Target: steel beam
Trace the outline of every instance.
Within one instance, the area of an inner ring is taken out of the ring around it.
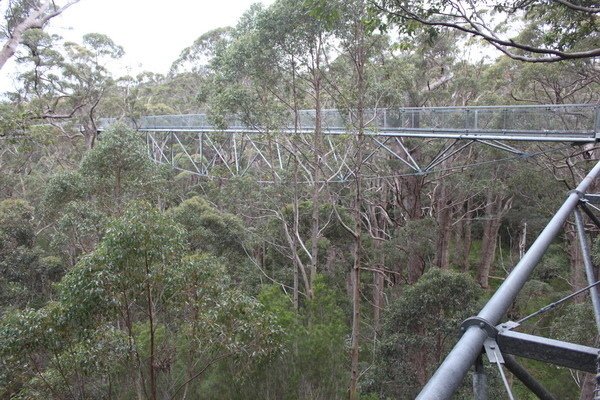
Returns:
[[[598,355],[598,349],[590,347],[538,336],[507,330],[498,333],[496,340],[502,353],[538,360],[569,368],[592,373],[596,373],[596,359]]]
[[[596,226],[596,227],[600,228],[600,220],[593,213],[589,208],[585,200],[580,203],[580,208],[584,211]]]
[[[481,354],[477,359],[474,365],[473,384],[474,400],[488,400],[489,391],[488,389],[487,378],[484,367],[483,361]]]
[[[576,222],[577,233],[579,241],[587,279],[590,285],[597,281],[595,270],[594,266],[593,266],[591,254],[583,221],[583,217],[578,207],[574,211]],[[592,302],[597,329],[600,334],[600,299],[597,286],[590,287],[590,295]]]
[[[578,204],[582,196],[600,172],[600,161],[582,181],[575,191],[570,192],[566,200],[526,253],[496,292],[477,316],[492,325],[496,325],[508,309],[551,243],[562,228],[569,215]],[[488,335],[483,326],[472,325],[466,331],[423,389],[417,398],[421,400],[442,399],[450,399],[460,385],[469,369],[481,351],[484,342]]]
[[[449,129],[405,128],[389,128],[370,132],[365,132],[365,136],[423,138],[457,139],[478,140],[496,140],[542,142],[592,143],[598,140],[593,133],[584,133],[566,134],[562,131],[550,132],[524,131],[496,131],[492,130],[486,131],[477,130]],[[223,133],[263,134],[261,130],[235,127],[221,130],[214,127],[202,127],[198,128],[172,128],[168,129],[162,128],[140,128],[140,132],[161,132],[208,133]],[[303,135],[314,134],[314,129],[299,130],[299,131],[283,128],[277,132],[286,135]],[[334,129],[323,129],[323,135],[349,135],[348,130],[340,128]]]
[[[513,356],[508,354],[503,355],[505,363],[504,364],[507,369],[516,377],[533,393],[541,400],[556,400],[556,398],[549,392],[532,376],[529,373],[524,367],[517,362]]]

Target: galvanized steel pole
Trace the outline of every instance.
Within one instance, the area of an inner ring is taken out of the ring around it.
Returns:
[[[574,191],[570,192],[566,200],[504,282],[480,312],[477,316],[492,325],[497,325],[506,312],[529,277],[534,268],[541,259],[548,247],[562,228],[564,223],[580,201],[581,196],[585,193],[592,182],[600,173],[600,161],[582,181]],[[482,350],[483,343],[488,336],[487,331],[478,325],[471,325],[464,334],[430,380],[422,390],[417,399],[424,400],[450,399],[460,385],[468,371]]]
[[[587,279],[590,285],[596,282],[595,273],[590,250],[587,239],[582,215],[578,207],[574,211],[578,236]],[[590,293],[598,332],[600,333],[600,299],[597,286],[595,286],[590,288]]]

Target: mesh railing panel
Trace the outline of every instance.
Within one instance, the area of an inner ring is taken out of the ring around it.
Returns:
[[[367,128],[372,131],[398,131],[483,132],[529,133],[594,134],[600,130],[600,106],[592,105],[554,105],[552,106],[506,106],[484,107],[445,107],[423,108],[370,109],[364,110],[363,117]],[[209,117],[205,114],[192,114],[188,115],[164,115],[139,117],[132,125],[139,129],[154,130],[218,129],[212,125]],[[357,113],[352,110],[327,109],[320,112],[323,130],[353,132],[358,124]],[[227,129],[233,130],[240,129],[255,131],[260,131],[260,123],[245,124],[242,118],[234,115],[222,119]],[[301,110],[298,114],[298,127],[300,131],[310,131],[315,129],[316,121],[316,114],[314,110]],[[285,122],[279,128],[288,132],[294,129],[294,115],[290,114],[281,119]],[[105,128],[114,123],[116,119],[102,119],[100,126]]]

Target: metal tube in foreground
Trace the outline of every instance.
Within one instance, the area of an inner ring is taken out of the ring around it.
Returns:
[[[582,215],[579,209],[577,207],[574,211],[576,219],[576,227],[582,253],[582,256],[585,268],[586,276],[589,284],[593,284],[596,280],[592,259],[583,221]],[[590,293],[598,332],[600,333],[600,300],[598,292],[598,288],[595,286],[590,289]]]
[[[580,201],[580,196],[585,193],[592,182],[600,172],[600,161],[582,181],[574,191],[570,193],[566,200],[513,270],[478,315],[492,325],[496,325],[508,309],[553,240],[562,228],[564,223]],[[418,396],[417,400],[435,400],[450,399],[460,385],[469,369],[473,364],[480,352],[487,335],[485,330],[476,325],[471,325],[448,355]]]

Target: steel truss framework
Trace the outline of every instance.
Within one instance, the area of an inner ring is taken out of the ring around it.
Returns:
[[[293,166],[309,184],[318,176],[326,182],[346,182],[353,177],[356,147],[353,111],[327,110],[323,112],[323,135],[319,147],[319,160],[314,164],[315,144],[314,138],[315,112],[305,109],[295,117],[282,118],[282,128],[266,130],[235,117],[227,119],[227,127],[218,128],[211,125],[206,115],[155,116],[143,117],[129,123],[144,133],[149,155],[156,162],[170,165],[174,168],[197,176],[242,176],[251,171],[253,178],[269,182],[285,180]],[[381,164],[393,164],[394,176],[401,176],[400,167],[409,175],[426,174],[447,166],[455,156],[477,142],[508,153],[515,157],[528,157],[536,154],[519,148],[519,143],[530,142],[563,143],[567,145],[593,143],[600,140],[600,107],[595,105],[549,105],[542,106],[455,107],[389,109],[367,110],[366,117],[369,122],[363,143],[363,166],[375,176],[382,173]],[[508,369],[541,399],[555,399],[512,356],[530,358],[588,372],[597,372],[599,349],[521,333],[516,330],[526,319],[554,308],[557,302],[520,321],[499,323],[539,261],[570,215],[574,214],[589,286],[579,292],[590,291],[597,325],[600,332],[600,300],[597,287],[599,282],[591,257],[581,211],[600,229],[600,221],[591,211],[587,204],[600,203],[600,195],[586,195],[587,190],[600,173],[599,162],[567,199],[517,265],[478,315],[464,321],[460,328],[461,338],[419,395],[418,399],[451,399],[472,366],[475,398],[481,400],[488,398],[482,355],[486,355],[489,362],[496,365],[508,391],[508,398],[513,398],[502,367]],[[102,120],[103,129],[115,120]],[[285,121],[296,120],[293,129]]]
[[[420,393],[417,399],[450,399],[460,385],[471,366],[475,366],[474,380],[473,385],[477,399],[487,399],[486,381],[481,363],[482,350],[492,364],[496,364],[506,384],[502,365],[508,369],[541,399],[556,399],[544,388],[521,366],[514,360],[513,355],[534,359],[587,372],[596,373],[598,366],[599,349],[521,333],[514,331],[524,320],[556,307],[557,303],[551,304],[533,315],[516,322],[510,321],[499,323],[551,243],[560,231],[569,216],[574,214],[577,231],[589,286],[578,292],[588,291],[592,301],[597,329],[600,333],[600,300],[597,287],[600,283],[591,256],[581,211],[585,212],[596,226],[600,228],[600,221],[591,211],[587,204],[599,203],[600,195],[586,195],[587,190],[600,173],[600,161],[576,188],[568,194],[567,199],[503,283],[477,316],[467,319],[461,326],[461,338]],[[509,399],[513,398],[507,385]],[[568,298],[580,293],[575,293]]]
[[[219,128],[212,125],[206,114],[183,115],[145,116],[129,123],[145,134],[149,156],[155,161],[198,176],[242,176],[251,171],[261,180],[270,181],[281,179],[295,164],[299,166],[305,181],[313,181],[315,168],[320,168],[320,178],[329,182],[344,182],[351,178],[355,169],[354,160],[356,130],[353,123],[357,118],[352,111],[323,110],[321,117],[323,138],[318,151],[321,155],[318,166],[311,165],[315,148],[314,134],[316,117],[314,110],[301,110],[296,117],[283,115],[280,122],[281,127],[268,130],[237,117],[226,118],[227,126]],[[396,175],[409,174],[426,174],[447,165],[452,158],[476,143],[507,152],[513,157],[529,157],[537,153],[522,149],[520,143],[526,142],[576,144],[592,143],[600,139],[600,105],[547,105],[538,106],[445,107],[427,108],[379,109],[365,111],[367,126],[362,144],[365,157],[362,162],[374,176],[382,174],[381,164],[396,163],[393,170]],[[115,120],[102,120],[102,130]]]

